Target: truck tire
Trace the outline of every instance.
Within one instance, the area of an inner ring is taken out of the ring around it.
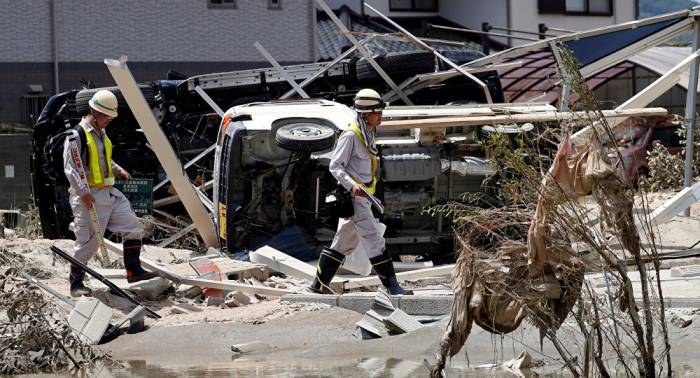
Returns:
[[[304,122],[300,123],[289,124],[281,127],[276,131],[275,138],[276,144],[280,147],[287,150],[295,152],[314,152],[326,150],[332,148],[335,142],[335,133],[333,129],[327,126],[313,123]]]
[[[417,74],[432,72],[434,71],[435,62],[434,55],[427,51],[411,51],[407,52],[390,53],[383,56],[376,57],[375,60],[379,65],[395,82],[399,82]],[[373,82],[383,80],[365,57],[356,62],[356,74],[359,82]]]
[[[118,103],[118,113],[125,112],[131,112],[125,100],[118,87],[106,87],[104,88],[98,88],[84,89],[78,92],[75,97],[75,109],[78,116],[82,116],[88,114],[89,110],[89,105],[88,103],[92,96],[98,91],[103,89],[111,91],[117,97]],[[140,83],[139,88],[142,92],[149,106],[153,107],[155,104],[155,94],[154,89],[149,85]]]
[[[475,50],[438,50],[443,56],[449,59],[457,65],[461,65],[486,56],[481,51]],[[448,70],[453,68],[443,61],[441,59],[438,64],[440,70]]]

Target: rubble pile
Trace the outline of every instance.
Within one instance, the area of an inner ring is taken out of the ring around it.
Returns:
[[[2,338],[0,338],[0,374],[20,374],[61,371],[67,368],[77,368],[100,361],[109,361],[108,356],[81,340],[70,328],[63,310],[44,296],[37,287],[23,279],[21,273],[25,272],[41,278],[47,278],[51,275],[44,270],[35,266],[27,259],[4,248],[0,252],[0,327],[2,327]]]

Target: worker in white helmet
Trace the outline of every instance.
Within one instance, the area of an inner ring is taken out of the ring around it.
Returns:
[[[412,294],[412,292],[404,289],[398,284],[391,257],[385,247],[385,241],[382,234],[378,231],[379,220],[374,217],[369,200],[364,193],[363,189],[369,193],[374,194],[377,182],[377,148],[375,144],[375,133],[381,122],[382,112],[386,105],[379,94],[373,89],[361,89],[354,98],[354,109],[357,114],[356,120],[341,134],[334,149],[330,163],[330,172],[343,187],[351,193],[354,215],[349,218],[340,218],[336,234],[329,248],[323,247],[319,260],[315,279],[311,287],[312,291],[319,293],[329,293],[331,281],[347,255],[351,254],[360,243],[366,252],[375,271],[391,295]]]
[[[113,186],[115,178],[131,179],[131,175],[112,160],[112,145],[105,130],[112,120],[117,117],[118,102],[116,96],[109,90],[98,90],[89,101],[89,112],[75,129],[77,133],[83,133],[77,138],[66,138],[64,149],[64,170],[70,185],[70,204],[74,215],[75,239],[74,255],[76,259],[85,264],[94,256],[98,248],[98,239],[104,235],[98,235],[91,225],[89,209],[95,207],[100,227],[123,235],[124,261],[128,282],[135,282],[156,277],[156,273],[144,271],[141,266],[139,258],[144,229],[125,196]],[[71,265],[69,280],[71,296],[77,297],[90,294],[90,290],[83,285],[84,272],[75,266]],[[71,152],[71,143],[76,143],[81,155],[80,159],[85,176],[81,176],[81,170],[76,165]]]

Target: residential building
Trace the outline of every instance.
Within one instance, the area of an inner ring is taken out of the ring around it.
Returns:
[[[314,4],[311,0],[102,0],[80,1],[52,0],[32,1],[0,0],[0,88],[0,122],[31,122],[30,116],[36,117],[44,103],[36,99],[69,89],[78,88],[89,80],[97,86],[115,85],[103,62],[105,58],[129,57],[130,67],[138,81],[164,79],[170,69],[189,75],[270,66],[253,44],[258,41],[281,63],[301,63],[315,61]]]
[[[430,17],[439,16],[470,29],[482,30],[482,23],[489,23],[492,27],[526,31],[533,33],[539,33],[539,24],[544,24],[549,27],[571,30],[585,30],[635,20],[638,15],[638,0],[491,0],[487,1],[471,0],[328,0],[337,7],[343,4],[358,12],[363,12],[362,4],[367,3],[379,11],[393,18],[414,17]],[[526,43],[526,39],[502,39],[496,39],[511,46]],[[537,38],[537,35],[522,33],[513,33],[514,37]],[[364,9],[365,14],[373,16],[371,12]],[[500,33],[508,33],[502,30],[491,30]]]
[[[0,86],[0,122],[21,122],[32,124],[49,95],[86,85],[109,86],[114,83],[103,63],[104,59],[128,55],[132,71],[139,82],[166,79],[170,70],[190,75],[270,66],[253,44],[258,40],[282,65],[331,59],[349,44],[312,0],[120,0],[95,0],[87,2],[60,0],[23,1],[0,0]],[[488,23],[496,33],[508,33],[500,28],[537,32],[539,23],[549,27],[582,30],[633,20],[636,16],[637,0],[491,0],[486,2],[473,0],[327,0],[328,5],[341,15],[346,9],[344,21],[356,23],[349,30],[388,33],[396,30],[380,20],[363,6],[365,2],[390,17],[415,34],[439,39],[464,41],[462,48],[492,51],[527,42],[527,40],[512,38],[486,38],[481,35],[433,29],[429,24],[481,30],[483,23]],[[408,49],[400,42],[376,42],[375,53]],[[539,38],[534,34],[512,33],[515,38]]]

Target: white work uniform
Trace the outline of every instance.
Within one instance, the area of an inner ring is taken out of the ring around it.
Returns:
[[[339,219],[337,231],[330,248],[347,256],[351,254],[360,242],[369,259],[381,255],[385,247],[385,241],[378,228],[380,222],[374,216],[371,210],[371,205],[368,199],[351,195],[354,211],[353,217]],[[370,153],[359,138],[352,131],[346,131],[341,134],[332,155],[329,168],[331,173],[341,185],[349,191],[357,183],[370,183],[373,179]]]
[[[64,161],[64,170],[70,185],[70,204],[73,212],[76,238],[74,250],[75,258],[85,264],[94,256],[98,248],[98,241],[95,230],[92,229],[89,211],[80,199],[81,195],[90,192],[95,199],[94,205],[96,209],[100,226],[103,230],[108,229],[113,232],[122,234],[123,240],[134,239],[142,239],[144,231],[143,226],[126,198],[120,191],[113,187],[89,188],[87,181],[82,179],[71,154],[71,138],[66,138],[63,155]],[[112,170],[117,177],[125,171],[113,161],[107,163],[103,140],[104,130],[98,130],[94,128],[83,118],[81,122],[92,135],[98,150],[99,161],[104,177],[106,176],[108,163],[112,165]],[[81,154],[81,159],[86,178],[90,171],[90,166],[88,147]],[[79,150],[81,150],[81,141],[76,136],[75,141]]]

